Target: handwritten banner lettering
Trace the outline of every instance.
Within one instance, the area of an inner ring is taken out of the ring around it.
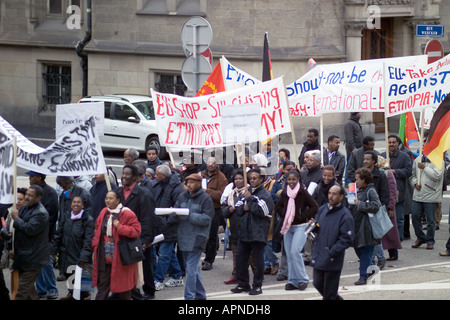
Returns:
[[[291,115],[303,117],[308,116],[320,116],[321,114],[343,112],[385,112],[384,108],[383,95],[384,91],[383,72],[383,64],[388,61],[406,66],[420,66],[426,64],[426,55],[405,57],[358,61],[335,64],[328,64],[318,65],[303,76],[286,87],[291,110]]]
[[[203,147],[221,146],[225,145],[222,135],[222,122],[221,109],[231,105],[259,104],[261,112],[261,116],[259,138],[263,140],[284,133],[290,132],[289,109],[284,85],[283,78],[279,78],[254,85],[209,95],[196,97],[185,97],[161,93],[151,90],[154,105],[159,136],[162,145],[166,146]]]
[[[450,54],[431,64],[419,67],[412,67],[404,68],[400,65],[394,62],[385,64],[386,98],[386,103],[388,110],[387,115],[388,117],[412,111],[420,111],[429,107],[438,107],[450,90]]]
[[[14,141],[8,140],[0,144],[0,203],[7,204],[14,203]]]
[[[38,172],[48,175],[73,176],[94,174],[106,172],[106,167],[98,135],[95,128],[95,121],[93,117],[81,124],[75,125],[65,134],[45,149],[36,146],[22,135],[1,117],[0,122],[4,124],[0,127],[0,141],[12,140],[14,136],[19,137],[17,145],[17,165],[28,170],[32,170]]]

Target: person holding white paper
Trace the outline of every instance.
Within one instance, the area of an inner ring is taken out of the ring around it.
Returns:
[[[214,206],[211,198],[201,187],[201,177],[195,173],[186,177],[185,181],[187,190],[181,194],[174,206],[176,208],[189,208],[189,216],[183,216],[174,214],[170,215],[168,222],[178,221],[177,238],[178,236],[178,245],[183,254],[186,275],[184,296],[185,300],[206,300],[206,292],[204,287],[199,264],[201,256],[206,247],[208,239],[211,222],[214,215]]]
[[[175,251],[175,247],[177,240],[177,235],[178,223],[169,223],[168,219],[168,215],[158,215],[161,226],[161,231],[164,236],[164,241],[159,243],[158,256],[154,278],[155,290],[159,291],[166,287],[175,287],[183,285],[182,270]],[[156,179],[152,189],[152,195],[155,201],[155,207],[164,210],[170,211],[175,204],[179,196],[184,192],[184,188],[179,176],[176,172],[172,172],[169,166],[164,164],[156,166]],[[165,277],[169,270],[170,279],[164,283]]]

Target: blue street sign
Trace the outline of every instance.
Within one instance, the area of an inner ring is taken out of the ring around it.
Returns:
[[[416,36],[421,37],[443,37],[444,33],[444,26],[442,25],[417,25],[416,28]]]

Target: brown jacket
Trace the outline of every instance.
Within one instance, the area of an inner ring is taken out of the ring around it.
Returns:
[[[208,179],[207,188],[205,192],[210,195],[213,201],[214,207],[216,209],[221,208],[220,200],[223,192],[228,183],[227,179],[223,173],[219,170],[215,171],[217,172],[211,176],[208,176],[206,169],[200,173],[203,179]]]

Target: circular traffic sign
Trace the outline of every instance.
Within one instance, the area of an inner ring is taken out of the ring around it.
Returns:
[[[193,90],[195,95],[207,79],[211,72],[212,71],[211,66],[207,58],[199,54],[196,58],[192,55],[185,59],[181,69],[181,73],[182,79],[186,86]]]
[[[444,50],[441,42],[438,40],[432,39],[434,40],[431,40],[426,44],[424,52],[428,55],[428,64],[432,63],[444,57]]]
[[[181,32],[181,39],[183,44],[183,48],[189,52],[199,54],[203,52],[209,48],[212,38],[212,29],[208,21],[204,18],[195,16],[188,19],[183,25]]]

